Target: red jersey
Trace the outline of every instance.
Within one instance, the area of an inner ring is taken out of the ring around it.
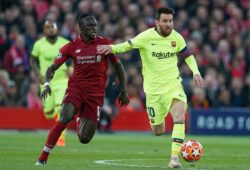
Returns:
[[[114,64],[118,62],[118,57],[113,54],[103,55],[97,54],[97,45],[107,45],[112,43],[108,39],[98,36],[91,42],[87,43],[79,36],[78,38],[70,42],[60,49],[60,52],[54,61],[55,64],[61,64],[70,58],[74,60],[74,69],[72,77],[69,79],[68,88],[80,88],[80,90],[85,92],[92,96],[104,96],[107,77],[108,64],[108,60]]]

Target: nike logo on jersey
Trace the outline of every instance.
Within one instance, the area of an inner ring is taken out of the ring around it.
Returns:
[[[156,43],[151,43],[152,46],[157,45]]]

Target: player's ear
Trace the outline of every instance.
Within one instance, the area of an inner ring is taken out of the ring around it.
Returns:
[[[58,27],[56,23],[53,23],[53,28],[54,28],[57,33],[58,31]]]
[[[155,25],[158,26],[159,24],[159,20],[155,19]]]

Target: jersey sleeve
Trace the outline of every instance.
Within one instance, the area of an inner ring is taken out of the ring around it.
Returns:
[[[177,53],[181,51],[186,47],[186,43],[182,35],[178,34],[178,40],[177,38],[178,43],[177,41],[178,44]]]
[[[145,33],[146,32],[143,32],[139,34],[135,37],[125,42],[119,44],[113,45],[111,45],[112,51],[112,53],[123,53],[129,51],[133,49],[139,49],[143,47],[145,42],[146,42]]]
[[[31,54],[32,56],[38,58],[36,57],[40,56],[39,46],[39,42],[35,42],[35,43],[32,49]]]
[[[134,49],[138,49],[143,47],[146,41],[146,37],[145,32],[143,32],[137,35],[137,36],[133,38],[128,41],[132,48]]]
[[[54,61],[55,64],[60,64],[60,65],[64,63],[66,61],[71,57],[71,53],[72,49],[71,47],[71,43],[69,43],[67,44],[61,48]]]

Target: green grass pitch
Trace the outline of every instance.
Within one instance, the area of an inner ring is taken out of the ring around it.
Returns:
[[[154,136],[149,133],[131,133],[97,134],[89,144],[85,145],[79,143],[76,135],[73,131],[67,134],[67,146],[62,148],[55,147],[51,154],[47,166],[36,166],[34,165],[39,155],[44,143],[47,133],[42,131],[34,132],[24,132],[2,131],[0,133],[0,170],[156,170],[167,169],[170,151],[170,135],[168,134],[158,137]],[[200,161],[193,163],[189,163],[182,160],[183,170],[250,170],[250,137],[214,136],[195,136],[187,135],[185,139],[194,139],[199,141],[204,147],[204,154]]]

